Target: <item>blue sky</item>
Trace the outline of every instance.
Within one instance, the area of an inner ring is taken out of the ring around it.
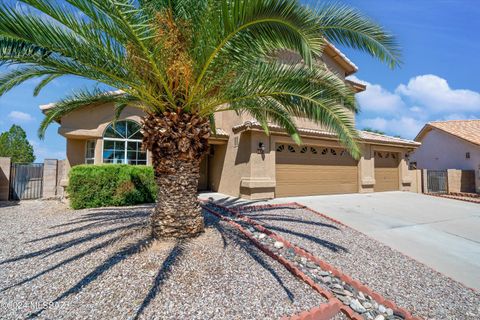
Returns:
[[[403,66],[393,71],[366,55],[347,49],[341,49],[359,68],[356,78],[364,81],[368,84],[367,91],[357,96],[362,111],[357,118],[357,128],[372,127],[394,135],[400,135],[407,138],[414,138],[419,129],[428,121],[441,120],[480,118],[480,65],[479,60],[480,44],[478,30],[480,30],[480,8],[478,0],[381,0],[346,0],[341,2],[356,7],[382,25],[396,36],[402,48],[403,56]]]
[[[361,111],[357,118],[357,128],[372,127],[394,135],[399,135],[412,139],[424,123],[435,120],[480,118],[480,65],[479,61],[480,39],[478,32],[480,28],[480,7],[477,0],[345,0],[339,2],[351,5],[359,9],[396,35],[403,51],[403,64],[401,68],[392,70],[365,54],[343,48],[339,48],[361,69],[354,77],[368,84],[367,91],[358,95]],[[0,98],[0,131],[6,131],[15,122],[26,129],[28,137],[34,146],[38,162],[46,158],[65,158],[65,139],[57,134],[58,125],[54,125],[49,128],[44,141],[39,140],[36,134],[42,115],[37,106],[58,100],[73,89],[88,86],[88,82],[72,77],[64,77],[54,81],[37,97],[32,96],[36,81],[30,81],[6,94]]]

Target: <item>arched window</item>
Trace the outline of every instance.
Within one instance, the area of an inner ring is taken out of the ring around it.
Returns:
[[[140,131],[140,125],[133,121],[128,120],[124,121],[119,121],[114,124],[116,125],[111,124],[108,126],[104,134],[103,141],[103,163],[119,163],[137,165],[146,165],[147,161],[147,153],[141,150],[142,140],[142,134]]]

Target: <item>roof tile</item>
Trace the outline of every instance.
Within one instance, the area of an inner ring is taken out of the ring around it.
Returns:
[[[480,118],[475,120],[458,120],[442,121],[428,122],[427,126],[439,129],[450,134],[477,145],[480,145]]]

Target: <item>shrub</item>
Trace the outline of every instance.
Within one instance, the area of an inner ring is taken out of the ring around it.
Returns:
[[[148,166],[106,164],[104,165],[83,165],[75,166],[70,170],[67,191],[69,195],[71,207],[75,209],[99,207],[112,206],[124,206],[145,203],[151,203],[155,201],[157,189],[154,178],[154,172],[152,167]]]

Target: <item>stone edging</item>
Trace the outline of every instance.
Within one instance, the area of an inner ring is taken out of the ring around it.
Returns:
[[[340,310],[342,303],[336,299],[329,299],[327,303],[322,304],[307,311],[304,311],[298,314],[288,317],[284,317],[280,320],[329,320],[337,314]]]
[[[406,309],[398,307],[394,302],[386,299],[363,284],[359,281],[353,279],[326,262],[314,256],[306,250],[292,244],[287,240],[240,213],[241,210],[258,210],[264,208],[269,208],[285,206],[292,206],[299,208],[306,209],[314,213],[327,218],[345,227],[345,225],[305,206],[295,203],[240,207],[232,209],[210,202],[209,204],[226,211],[233,216],[244,222],[254,226],[258,230],[264,233],[276,241],[282,242],[285,247],[293,249],[296,254],[311,261],[352,287],[364,294],[371,297],[378,303],[393,310],[396,314],[400,315],[406,320],[417,320],[421,318],[414,317]],[[329,310],[329,314],[334,310],[333,306],[340,304],[339,310],[343,312],[349,319],[358,320],[364,320],[364,317],[354,311],[351,307],[344,304],[329,291],[324,289],[295,265],[283,257],[278,255],[272,251],[255,238],[252,233],[231,219],[205,206],[206,210],[214,214],[223,220],[236,227],[260,249],[268,255],[282,264],[291,272],[313,288],[323,296],[329,300],[325,306],[321,307],[316,307],[322,310]],[[312,310],[303,312],[290,318],[283,319],[316,319],[321,320],[329,318],[317,318],[318,309],[314,308]],[[329,308],[328,303],[331,303]]]
[[[450,192],[449,195],[465,197],[474,198],[480,198],[480,194],[474,193],[455,192]]]
[[[423,193],[426,195],[442,198],[449,199],[457,200],[471,203],[480,204],[480,196],[478,197],[470,195],[462,195],[459,193],[442,194],[432,193]],[[471,198],[469,199],[464,199],[466,198]],[[460,198],[463,197],[465,198]]]

